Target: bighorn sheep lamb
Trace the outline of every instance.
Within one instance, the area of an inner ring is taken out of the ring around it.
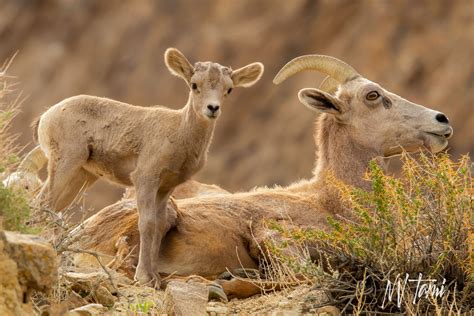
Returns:
[[[175,226],[165,235],[159,257],[159,273],[185,276],[195,274],[209,278],[213,278],[225,271],[241,268],[258,268],[265,240],[275,237],[275,233],[268,230],[265,222],[269,220],[305,227],[327,229],[327,215],[347,215],[335,189],[326,182],[325,175],[328,171],[345,183],[366,189],[369,185],[363,178],[370,161],[377,157],[386,157],[399,154],[403,148],[411,152],[424,147],[435,153],[446,147],[453,130],[444,114],[410,102],[359,75],[352,67],[337,59],[329,56],[310,55],[297,58],[289,62],[273,80],[277,84],[301,70],[314,70],[330,75],[331,79],[325,81],[325,88],[335,94],[312,88],[302,89],[298,94],[300,101],[310,109],[323,114],[318,118],[315,136],[317,147],[317,159],[313,179],[300,181],[284,188],[264,188],[249,192],[179,200],[169,204],[169,208],[176,208],[179,213]],[[84,222],[84,229],[77,229],[73,235],[82,247],[112,256],[116,253],[116,242],[126,235],[131,250],[139,243],[137,226],[138,218],[137,208],[132,200],[123,200],[102,210]],[[220,281],[227,295],[242,297],[258,293],[261,289],[243,284],[241,279]],[[121,268],[132,274],[138,257],[135,250]],[[80,265],[95,265],[94,259],[84,255],[76,255],[76,263]]]
[[[40,148],[38,146],[30,152],[25,156],[15,172],[8,175],[2,182],[5,187],[11,187],[24,189],[26,192],[34,193],[41,188],[42,182],[38,176],[38,173],[42,167],[46,164],[47,160]]]
[[[140,249],[135,278],[141,283],[159,282],[159,256],[161,239],[169,228],[175,225],[176,213],[166,212],[166,203],[174,188],[188,179],[204,165],[216,122],[221,107],[228,94],[236,87],[249,87],[259,80],[263,72],[263,64],[253,63],[236,70],[211,62],[198,62],[193,66],[178,49],[170,48],[165,53],[165,62],[171,73],[185,80],[190,89],[188,101],[182,109],[174,110],[163,107],[146,107],[134,106],[109,99],[82,95],[66,99],[50,108],[41,116],[37,125],[37,135],[40,148],[48,158],[48,177],[39,195],[45,204],[58,211],[67,207],[80,191],[102,177],[119,184],[135,187],[139,212]]]
[[[47,159],[39,145],[25,156],[16,171],[6,176],[2,182],[5,187],[21,188],[33,196],[42,187],[43,183],[38,175],[39,171],[47,164]],[[220,194],[228,194],[230,192],[223,189],[216,185],[200,183],[191,179],[179,185],[173,190],[172,197],[176,199],[182,199],[200,196],[206,196]],[[125,191],[122,198],[125,199],[136,198],[134,187],[128,187]]]

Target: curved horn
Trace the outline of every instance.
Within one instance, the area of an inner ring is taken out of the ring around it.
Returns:
[[[320,85],[319,88],[321,90],[329,93],[332,94],[337,91],[338,85],[339,87],[339,82],[327,75]]]
[[[288,62],[278,73],[273,80],[273,84],[279,84],[291,76],[299,72],[306,70],[311,70],[318,71],[330,76],[340,83],[348,81],[360,76],[354,68],[339,59],[330,56],[320,55],[304,55],[296,58]]]
[[[48,160],[44,153],[41,149],[40,146],[37,146],[26,155],[18,167],[18,171],[22,171],[34,173],[38,173],[41,168],[46,164]]]

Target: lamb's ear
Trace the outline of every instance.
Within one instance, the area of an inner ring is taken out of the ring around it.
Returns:
[[[174,48],[168,48],[165,53],[164,57],[166,65],[171,73],[182,78],[189,84],[192,76],[194,72],[194,68],[191,64],[182,53],[178,50]]]
[[[310,109],[315,111],[319,111],[332,114],[337,115],[344,113],[344,107],[341,101],[329,94],[320,90],[312,88],[306,88],[299,91],[298,96],[300,102]]]
[[[261,77],[264,71],[264,67],[262,63],[257,62],[248,65],[239,69],[232,71],[231,78],[233,82],[234,87],[249,87],[256,83]]]

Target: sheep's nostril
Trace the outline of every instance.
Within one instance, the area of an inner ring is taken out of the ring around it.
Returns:
[[[208,105],[207,107],[210,111],[214,113],[215,112],[218,110],[219,110],[219,106],[217,105],[210,105],[212,104]]]
[[[448,124],[449,122],[448,118],[443,114],[442,113],[438,113],[435,117],[437,121],[441,123],[445,123]]]

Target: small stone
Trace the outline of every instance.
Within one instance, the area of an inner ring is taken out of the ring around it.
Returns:
[[[83,299],[80,295],[73,291],[70,291],[70,293],[67,298],[65,302],[66,302],[68,309],[74,309],[87,304],[86,300]]]
[[[111,294],[107,288],[103,286],[100,286],[92,292],[92,295],[97,303],[101,304],[108,307],[112,307],[115,303],[117,299],[116,297]]]
[[[206,285],[199,283],[188,283],[176,281],[170,281],[167,286],[164,297],[164,309],[168,314],[177,316],[200,315],[205,315],[208,299],[208,289]]]
[[[84,306],[83,306],[70,311],[65,315],[68,316],[86,316],[101,315],[108,310],[107,309],[107,308],[100,304],[89,304]]]
[[[216,313],[217,315],[222,314],[228,314],[228,308],[225,306],[221,305],[217,305],[209,306],[209,303],[206,309],[208,313]]]
[[[72,272],[64,273],[64,277],[72,284],[71,287],[74,291],[78,292],[82,291],[86,292],[90,292],[99,285],[105,286],[112,294],[115,290],[109,279],[108,275],[101,271],[99,272],[86,273]]]
[[[333,306],[324,306],[316,309],[316,314],[323,316],[337,316],[341,315],[340,312],[340,311],[337,307]]]
[[[287,307],[290,303],[288,300],[281,300],[278,304],[279,307],[283,308]]]

